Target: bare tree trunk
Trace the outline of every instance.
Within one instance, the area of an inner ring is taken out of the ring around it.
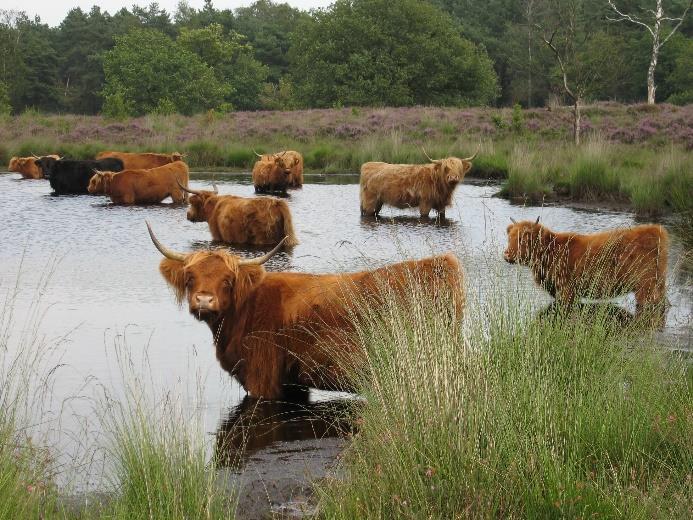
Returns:
[[[574,123],[573,121],[574,131],[574,142],[576,146],[579,146],[581,141],[580,140],[581,134],[580,136],[581,117],[580,98],[575,96],[574,100],[573,109]]]

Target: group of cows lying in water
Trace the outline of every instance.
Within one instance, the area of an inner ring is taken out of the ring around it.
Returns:
[[[66,160],[56,156],[12,158],[9,169],[31,178],[47,177],[56,193],[100,193],[109,195],[114,203],[126,204],[159,202],[169,196],[176,202],[189,202],[188,220],[207,223],[215,241],[237,244],[277,244],[270,252],[253,259],[242,258],[221,248],[184,253],[174,251],[161,244],[147,222],[151,240],[164,257],[159,270],[181,303],[186,300],[191,313],[210,327],[221,367],[236,377],[252,397],[280,398],[289,387],[351,390],[348,373],[364,354],[352,335],[354,321],[363,310],[377,311],[394,301],[414,297],[448,302],[451,327],[459,325],[465,301],[462,265],[453,253],[392,264],[374,270],[336,274],[312,274],[293,272],[267,272],[262,265],[280,250],[298,243],[287,202],[277,197],[242,197],[218,194],[218,190],[194,190],[188,186],[189,172],[181,154],[140,154],[104,151],[91,161]],[[668,245],[668,233],[659,225],[645,225],[591,234],[557,233],[537,221],[512,222],[507,229],[508,244],[503,258],[508,262],[529,266],[537,283],[552,295],[562,307],[569,307],[581,297],[608,298],[634,291],[639,315],[650,309],[661,309],[656,325],[663,325]],[[360,188],[361,214],[377,216],[383,205],[418,208],[423,217],[433,209],[442,217],[456,187],[470,169],[475,156],[464,159],[449,157],[418,165],[403,165],[369,161],[361,167]],[[303,183],[303,159],[298,152],[289,151],[260,156],[253,169],[253,182],[258,193],[285,192],[287,188],[300,188]]]

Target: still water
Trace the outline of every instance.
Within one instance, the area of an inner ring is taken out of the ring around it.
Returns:
[[[121,370],[124,356],[154,394],[165,395],[170,388],[184,388],[189,406],[204,419],[205,431],[219,439],[236,417],[242,416],[244,391],[216,365],[210,330],[179,307],[157,269],[161,256],[151,243],[143,220],[149,220],[162,243],[180,252],[212,246],[207,224],[187,222],[184,207],[165,204],[135,207],[114,206],[103,196],[53,196],[47,181],[19,180],[15,174],[0,175],[0,300],[11,304],[15,316],[4,335],[19,336],[28,329],[47,346],[43,365],[54,368],[36,427],[47,431],[60,452],[65,467],[80,466],[70,482],[81,490],[99,487],[99,457],[92,454],[106,443],[103,427],[95,416],[104,396],[122,396],[125,381]],[[520,207],[494,196],[499,187],[466,182],[457,189],[446,223],[418,219],[416,210],[384,209],[379,221],[360,217],[357,177],[348,176],[308,178],[308,184],[288,197],[300,243],[291,253],[281,252],[266,265],[267,269],[318,272],[357,270],[403,259],[450,251],[459,255],[465,266],[468,289],[483,292],[486,288],[520,283],[521,293],[541,307],[552,300],[533,285],[529,270],[502,261],[506,228],[511,216],[518,220],[537,218],[554,230],[588,232],[638,223],[629,212],[589,211],[558,207]],[[670,304],[664,336],[681,348],[691,348],[691,276],[680,267],[681,246],[672,229],[668,297]],[[255,196],[247,176],[215,176],[220,193]],[[211,175],[193,175],[192,188],[209,188]],[[295,435],[300,426],[277,429],[278,437]],[[312,393],[311,401],[335,399],[335,395]],[[261,250],[233,248],[240,255],[257,255]],[[310,424],[310,428],[331,436],[334,431]],[[625,297],[619,301],[633,311],[633,299]],[[26,348],[17,341],[9,341],[10,348]],[[39,318],[29,319],[39,308]]]

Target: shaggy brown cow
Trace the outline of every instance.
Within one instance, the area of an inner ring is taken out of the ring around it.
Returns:
[[[88,191],[93,194],[102,193],[110,196],[113,203],[120,204],[157,203],[170,196],[174,203],[185,202],[187,196],[180,186],[187,186],[189,179],[189,172],[187,164],[181,161],[175,162],[151,169],[134,169],[126,170],[116,173],[95,171],[95,175],[90,180]]]
[[[293,246],[298,244],[288,204],[283,200],[272,197],[264,197],[248,198],[230,195],[219,195],[215,185],[215,191],[194,190],[189,188],[181,187],[191,195],[187,215],[188,220],[195,222],[207,221],[213,240],[239,244],[273,244],[286,237],[286,246]]]
[[[564,233],[553,232],[539,223],[538,217],[535,222],[530,221],[514,222],[507,227],[508,245],[503,257],[507,262],[530,266],[536,282],[551,294],[562,306],[570,307],[579,297],[610,298],[634,291],[637,302],[637,314],[654,305],[664,311],[665,290],[668,250],[668,234],[661,225],[644,225],[590,234]],[[658,321],[664,318],[662,312]]]
[[[418,207],[422,217],[427,217],[432,209],[436,210],[439,218],[445,218],[445,208],[451,205],[452,195],[457,185],[471,168],[475,155],[464,159],[452,157],[436,160],[432,160],[430,164],[415,165],[403,164],[392,164],[381,162],[367,162],[361,166],[360,189],[361,214],[373,216],[378,215],[384,203],[399,208]]]
[[[7,171],[20,173],[23,178],[32,179],[40,179],[45,177],[42,169],[35,161],[41,159],[37,156],[27,157],[21,157],[13,156],[10,160]],[[55,155],[47,155],[46,157],[54,158],[54,159],[59,160],[61,156]]]
[[[122,159],[125,170],[129,170],[150,169],[154,168],[178,161],[182,161],[183,155],[177,152],[171,154],[151,153],[132,153],[112,151],[105,151],[100,153],[96,156],[96,160],[108,157]]]
[[[289,185],[290,188],[300,188],[303,184],[303,175],[304,163],[302,155],[298,151],[287,150],[287,151],[276,153],[282,160],[284,167],[290,170]]]
[[[216,355],[223,369],[233,374],[252,397],[282,398],[284,385],[297,385],[325,389],[353,391],[348,376],[350,363],[358,363],[363,354],[352,334],[355,313],[360,309],[379,309],[398,295],[404,295],[414,282],[431,297],[440,298],[440,303],[451,305],[451,325],[455,326],[461,314],[464,296],[460,263],[452,254],[399,263],[375,270],[346,274],[313,274],[294,272],[266,272],[262,266],[284,245],[282,241],[269,253],[254,259],[244,259],[222,250],[202,251],[186,254],[174,252],[161,245],[149,227],[152,241],[166,258],[160,263],[160,271],[181,302],[187,298],[190,313],[210,326],[216,347]]]
[[[291,170],[285,166],[282,157],[275,155],[260,155],[256,153],[260,159],[254,163],[252,174],[252,178],[256,193],[278,193],[285,194],[289,185],[291,178]]]

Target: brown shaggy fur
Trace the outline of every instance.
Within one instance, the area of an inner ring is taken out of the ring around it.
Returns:
[[[117,158],[122,160],[124,170],[152,169],[161,166],[177,161],[182,161],[182,154],[175,152],[171,154],[151,153],[132,153],[113,151],[105,151],[97,154],[96,159],[111,158]]]
[[[302,155],[296,151],[289,150],[284,152],[280,152],[274,155],[280,157],[285,168],[290,170],[290,174],[288,186],[291,188],[300,188],[303,184],[303,179],[304,161]]]
[[[256,193],[281,193],[285,194],[288,187],[291,176],[291,170],[284,166],[283,158],[273,155],[263,155],[259,160],[255,162],[252,172],[252,178]]]
[[[39,179],[44,178],[43,169],[35,163],[36,159],[35,157],[21,157],[13,156],[10,160],[7,171],[20,173],[23,178],[32,179]],[[57,160],[61,158],[57,155],[50,155],[46,156]]]
[[[149,169],[136,169],[124,170],[118,173],[110,172],[101,172],[91,177],[88,189],[91,194],[102,193],[110,196],[113,203],[118,204],[157,203],[170,196],[175,204],[186,201],[187,194],[178,186],[178,182],[187,188],[189,179],[189,172],[187,164],[181,161],[176,161],[165,165]]]
[[[631,292],[635,293],[638,315],[652,304],[664,308],[668,250],[668,234],[661,225],[644,225],[590,234],[564,233],[553,232],[537,222],[525,221],[508,225],[508,246],[504,254],[505,261],[530,266],[536,282],[551,294],[563,305],[571,306],[578,297],[609,298]]]
[[[361,168],[360,187],[361,213],[365,215],[378,215],[384,203],[399,208],[418,207],[422,217],[428,216],[431,209],[435,209],[441,219],[445,217],[445,208],[451,205],[452,195],[457,185],[472,167],[472,162],[450,157],[429,164],[415,165],[374,162],[364,163]]]
[[[290,247],[298,244],[292,221],[292,217],[286,201],[271,197],[246,198],[230,195],[218,195],[210,191],[200,191],[199,194],[191,195],[189,200],[190,204],[187,215],[188,220],[195,222],[207,221],[214,240],[230,243],[245,244],[277,244],[285,235],[289,237],[285,244]]]
[[[461,315],[464,299],[461,267],[457,258],[451,254],[394,264],[376,270],[345,274],[267,273],[261,265],[239,265],[237,256],[218,250],[188,254],[183,261],[164,259],[160,265],[161,273],[174,290],[179,300],[187,299],[190,313],[209,324],[215,342],[217,358],[224,369],[236,377],[252,396],[272,399],[282,397],[285,385],[297,385],[336,390],[353,390],[347,379],[348,365],[359,360],[362,354],[349,332],[353,328],[354,312],[367,301],[370,309],[377,308],[394,297],[405,294],[411,283],[417,283],[432,296],[450,295],[452,301],[451,322],[457,324]]]

